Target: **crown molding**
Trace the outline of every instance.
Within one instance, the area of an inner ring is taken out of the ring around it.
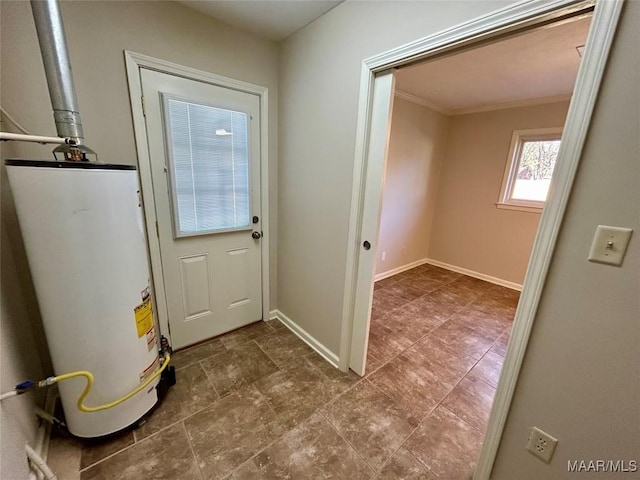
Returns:
[[[439,106],[422,98],[409,93],[403,90],[396,90],[393,94],[397,97],[418,105],[425,107],[448,116],[455,116],[501,110],[516,108],[526,107],[570,101],[572,94],[568,94],[546,97],[522,100],[475,107],[471,107],[452,110]]]
[[[522,100],[497,104],[466,108],[458,109],[452,111],[451,114],[455,116],[462,115],[508,109],[541,105],[564,102],[570,100],[573,94],[564,94],[566,95],[561,95],[546,97]]]
[[[411,94],[405,91],[396,89],[394,93],[395,96],[410,102],[430,109],[435,111],[449,116],[452,115],[452,111],[446,109],[430,102],[424,99]]]

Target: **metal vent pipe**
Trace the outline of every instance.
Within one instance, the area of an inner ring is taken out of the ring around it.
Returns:
[[[82,124],[77,101],[74,83],[61,14],[58,0],[32,0],[31,5],[44,66],[51,101],[53,109],[57,133],[60,137],[65,137],[79,145],[83,145],[84,139]]]

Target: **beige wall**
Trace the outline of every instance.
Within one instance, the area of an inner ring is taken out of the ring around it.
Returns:
[[[394,101],[384,184],[379,236],[377,246],[376,274],[381,274],[426,258],[429,248],[441,163],[449,117],[396,96]],[[382,261],[382,252],[386,252],[386,259]]]
[[[640,58],[637,53],[640,42],[640,2],[632,1],[626,4],[596,107],[578,172],[525,357],[492,476],[496,480],[552,480],[583,476],[596,479],[640,478],[640,473],[599,473],[567,474],[567,460],[640,460],[640,300],[640,221]],[[595,230],[598,224],[631,227],[634,231],[622,268],[591,263],[586,260]],[[538,426],[560,440],[550,466],[539,461],[524,449],[531,426]]]
[[[335,354],[339,353],[346,267],[347,239],[351,197],[360,73],[362,61],[369,57],[505,6],[510,2],[477,1],[473,2],[409,1],[405,2],[345,2],[297,32],[283,43],[281,52],[280,91],[287,93],[281,96],[280,108],[279,177],[279,213],[278,308]]]
[[[538,213],[499,209],[495,205],[498,199],[512,136],[513,130],[563,126],[568,108],[568,102],[558,103],[456,116],[451,117],[443,161],[429,252],[429,258],[518,284],[523,281],[540,216]]]
[[[272,309],[277,297],[277,167],[278,47],[275,43],[254,37],[173,2],[113,2],[109,1],[75,2],[62,1],[62,11],[87,143],[104,162],[136,164],[136,154],[123,52],[127,49],[269,88],[271,229],[271,267]],[[12,382],[27,377],[39,377],[42,372],[36,368],[38,351],[44,355],[45,373],[50,373],[47,351],[43,344],[42,329],[13,205],[2,166],[2,322],[2,390],[9,388]],[[47,88],[29,2],[1,2],[0,104],[34,134],[56,135]],[[2,462],[0,466],[3,478],[25,478],[24,441],[33,442],[34,425],[24,420],[30,407],[25,397],[9,400],[22,406],[2,405]],[[1,157],[50,158],[52,147],[24,144],[2,145]],[[21,409],[21,417],[5,422],[10,407]],[[15,131],[7,122],[2,122],[2,130]],[[5,258],[14,258],[15,268]]]

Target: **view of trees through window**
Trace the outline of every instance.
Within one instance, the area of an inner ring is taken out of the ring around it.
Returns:
[[[525,140],[521,143],[519,160],[517,172],[511,195],[512,199],[544,202],[547,196],[560,145],[560,139],[554,139],[552,140]]]

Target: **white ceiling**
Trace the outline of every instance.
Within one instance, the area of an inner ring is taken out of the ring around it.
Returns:
[[[225,23],[268,39],[279,42],[344,1],[306,0],[200,0],[177,0],[180,2],[200,12],[218,19]]]
[[[448,113],[452,113],[496,105],[572,94],[580,59],[575,47],[585,44],[591,18],[584,18],[557,25],[553,25],[482,47],[448,57],[400,69],[396,77],[396,89],[420,98]]]

